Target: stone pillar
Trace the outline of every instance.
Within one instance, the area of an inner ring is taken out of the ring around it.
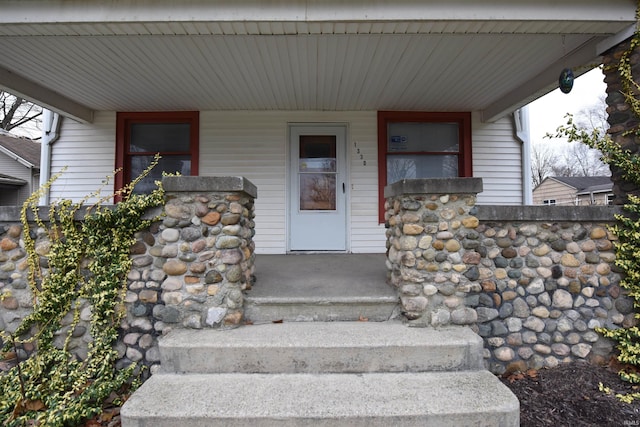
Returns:
[[[161,222],[155,225],[147,232],[139,233],[138,242],[132,250],[133,266],[129,278],[127,333],[144,334],[153,330],[157,333],[163,333],[172,328],[226,327],[239,325],[243,318],[243,291],[250,288],[254,266],[254,200],[258,192],[252,183],[241,177],[180,177],[163,178],[166,202]]]
[[[609,128],[608,132],[613,140],[621,146],[636,155],[640,154],[640,138],[633,132],[628,132],[638,128],[639,121],[623,95],[624,89],[619,70],[620,61],[631,47],[631,40],[629,39],[608,50],[603,56],[603,61],[607,96],[606,100]],[[633,184],[622,179],[621,169],[611,166],[612,180],[614,184],[613,191],[615,196],[614,204],[625,204],[628,193],[640,195],[639,189]],[[640,84],[640,52],[637,47],[628,57],[634,81]]]
[[[399,292],[403,313],[412,324],[423,326],[438,326],[450,324],[471,325],[477,321],[476,311],[468,306],[467,299],[482,289],[478,282],[481,251],[479,235],[475,230],[479,222],[475,215],[476,194],[482,191],[482,181],[478,178],[457,178],[452,179],[419,179],[399,181],[385,188],[385,219],[387,227],[387,264],[391,283]]]

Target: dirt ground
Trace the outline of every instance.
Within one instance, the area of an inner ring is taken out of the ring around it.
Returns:
[[[628,404],[622,402],[613,395],[617,393],[640,392],[640,387],[621,380],[616,371],[616,367],[606,367],[583,363],[560,364],[554,368],[510,375],[502,380],[520,400],[521,410],[521,427],[564,426],[594,427],[617,426],[640,426],[640,401]],[[599,382],[610,388],[613,393],[608,395],[599,390]]]

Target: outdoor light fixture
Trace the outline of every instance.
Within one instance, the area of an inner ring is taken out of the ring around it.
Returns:
[[[564,68],[560,74],[559,79],[559,88],[563,93],[568,94],[572,89],[574,81],[574,76],[573,71],[569,68]]]

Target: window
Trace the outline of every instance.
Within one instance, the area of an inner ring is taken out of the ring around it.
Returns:
[[[608,205],[612,205],[615,197],[613,194],[608,194],[605,196],[606,198],[605,204]]]
[[[384,222],[384,186],[403,179],[424,178],[472,177],[471,144],[471,113],[390,112],[381,110],[378,114],[378,125],[379,205],[379,221]]]
[[[199,112],[161,112],[127,113],[117,113],[116,158],[116,168],[122,168],[122,173],[116,175],[115,185],[118,189],[139,175],[152,161],[156,153],[160,154],[161,158],[158,164],[144,180],[137,184],[133,192],[140,193],[150,193],[155,187],[154,181],[161,179],[162,172],[173,173],[178,172],[183,175],[198,175]]]
[[[556,200],[554,199],[545,199],[544,201],[543,199],[543,204],[546,205],[556,205]]]
[[[336,135],[299,135],[299,153],[298,168],[300,192],[300,199],[299,206],[301,211],[335,211],[337,207],[336,201],[337,165]]]

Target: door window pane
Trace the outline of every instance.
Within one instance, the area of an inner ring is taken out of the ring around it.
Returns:
[[[300,158],[299,161],[299,172],[336,172],[336,158]]]
[[[299,140],[300,154],[300,158],[320,158],[327,157],[336,158],[336,135],[301,135]]]
[[[337,206],[336,181],[337,170],[336,157],[336,135],[300,135],[299,140],[299,156],[298,163],[299,185],[299,201],[300,211],[335,211]]]
[[[336,174],[331,174],[308,173],[300,175],[300,211],[316,211],[320,210],[329,211],[336,211]]]

